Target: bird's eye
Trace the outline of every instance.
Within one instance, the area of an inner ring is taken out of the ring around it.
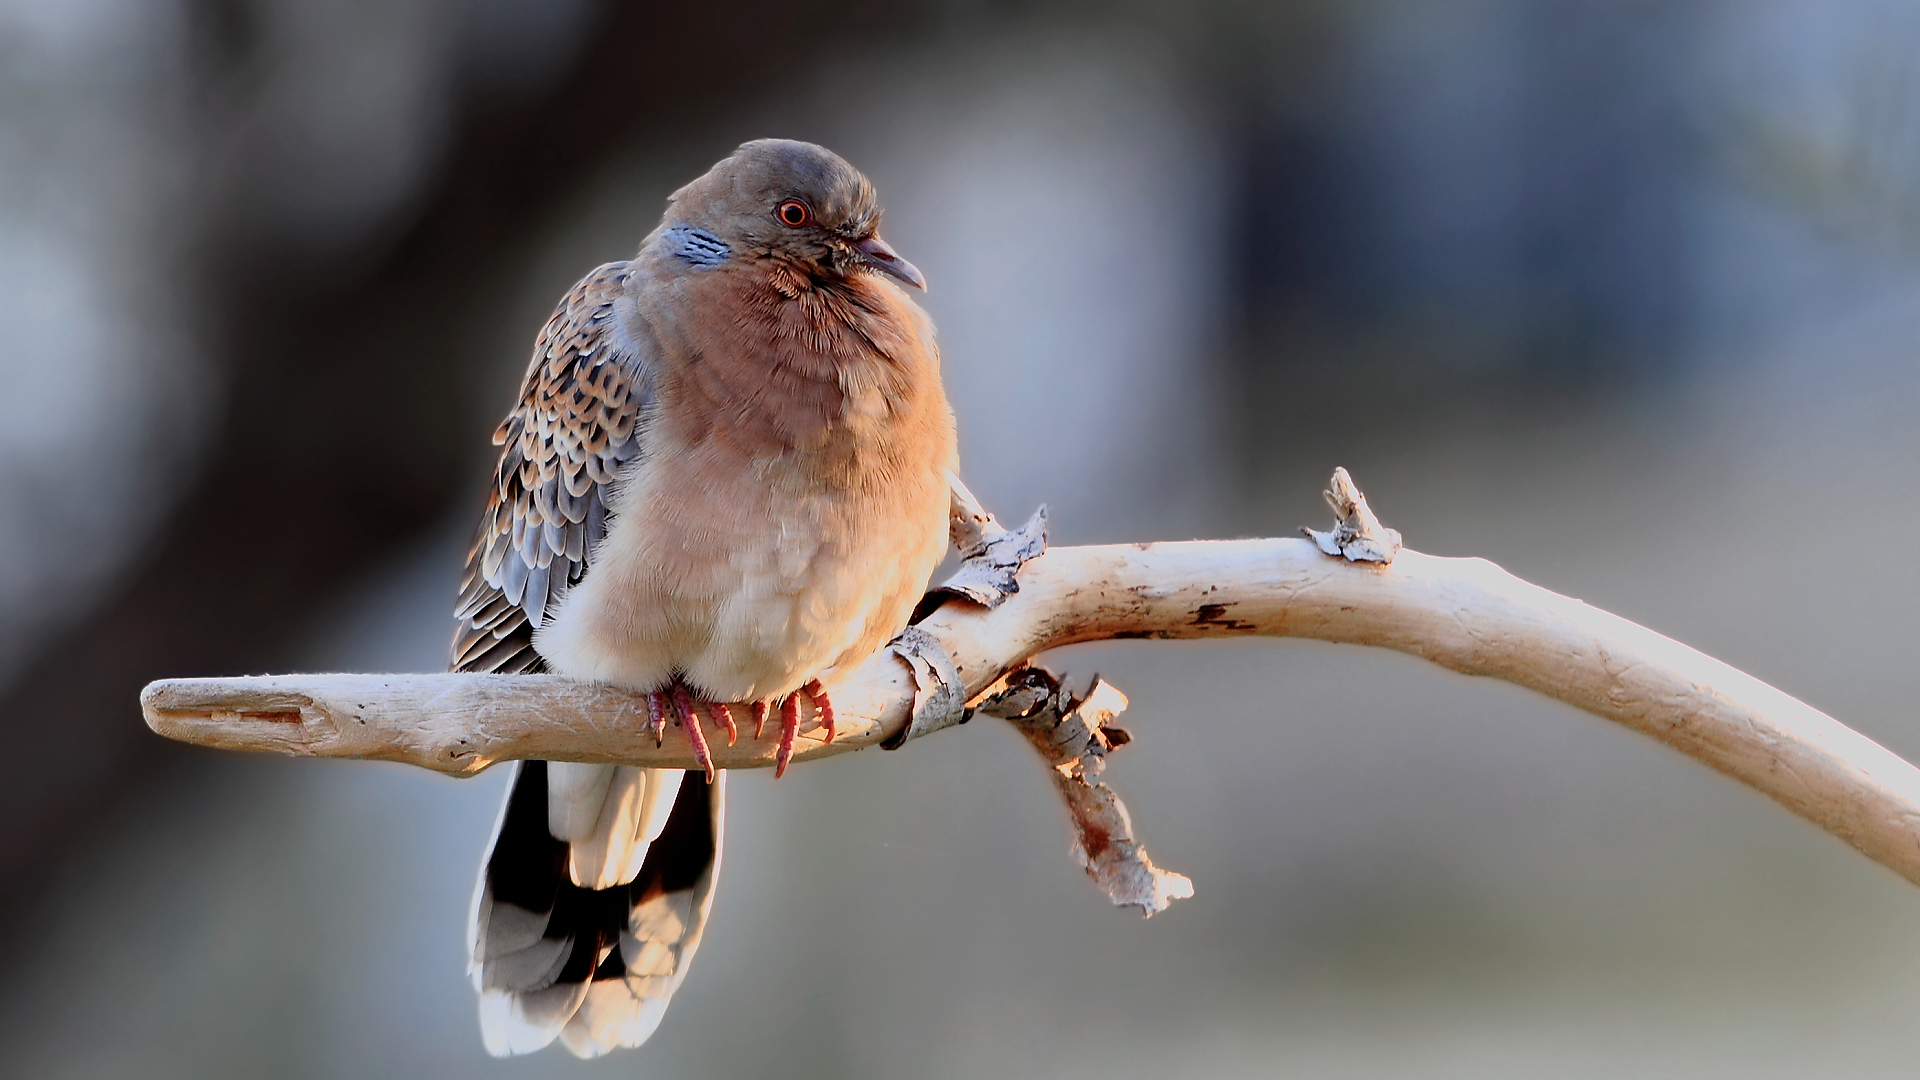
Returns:
[[[805,202],[795,199],[790,199],[780,203],[776,209],[776,216],[781,223],[789,227],[798,228],[812,223],[813,217],[811,209]]]

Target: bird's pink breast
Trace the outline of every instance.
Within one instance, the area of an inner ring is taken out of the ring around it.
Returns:
[[[610,532],[591,559],[591,569],[536,642],[559,672],[648,689],[679,673],[697,688],[724,701],[758,699],[787,693],[814,676],[865,657],[902,628],[946,546],[947,472],[955,466],[954,432],[926,319],[896,288],[864,280],[862,293],[770,300],[763,294],[695,297],[707,303],[663,305],[652,315],[662,350],[659,414],[646,427],[646,449],[619,491]],[[714,309],[728,317],[689,318]]]

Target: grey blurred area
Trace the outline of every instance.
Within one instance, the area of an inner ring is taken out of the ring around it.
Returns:
[[[692,1076],[1912,1076],[1920,998],[1920,892],[1785,811],[1639,736],[1506,685],[1447,674],[1402,656],[1297,642],[1129,643],[1064,650],[1050,664],[1120,685],[1136,741],[1109,771],[1155,861],[1193,876],[1198,894],[1149,922],[1109,907],[1067,859],[1067,827],[1023,741],[984,720],[907,748],[738,778],[713,929],[655,1040],[605,1061],[485,1058],[463,965],[465,910],[505,777],[457,781],[389,765],[228,757],[163,744],[140,725],[133,695],[155,676],[299,670],[440,670],[454,587],[498,421],[550,305],[588,268],[630,254],[673,189],[745,138],[776,134],[826,142],[876,179],[891,242],[927,272],[971,486],[1006,518],[1048,503],[1059,543],[1285,534],[1326,517],[1319,488],[1343,464],[1415,549],[1479,558],[1658,629],[1810,701],[1910,758],[1920,757],[1920,583],[1905,551],[1920,514],[1920,11],[1896,0],[1043,3],[718,3],[688,6],[455,0],[15,0],[0,6],[0,360],[9,392],[0,456],[0,712],[15,763],[0,791],[0,1074],[37,1077]]]

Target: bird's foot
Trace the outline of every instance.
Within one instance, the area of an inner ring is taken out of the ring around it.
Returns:
[[[804,693],[812,702],[818,715],[818,722],[825,732],[823,742],[830,743],[835,736],[835,716],[830,697],[820,682],[816,679],[808,682],[796,693],[790,694],[780,702],[781,724],[780,738],[776,756],[776,779],[782,776],[791,759],[800,721],[799,695]],[[756,705],[756,720],[764,720],[764,708]],[[760,732],[756,726],[756,739]]]
[[[672,716],[686,731],[698,766],[704,770],[709,784],[716,778],[710,749],[701,725],[700,708],[706,708],[715,726],[726,730],[730,746],[737,741],[738,732],[730,710],[725,703],[696,699],[682,683],[675,681],[668,688],[649,692],[647,698],[649,719],[648,727],[654,734],[657,746],[663,742],[667,717]]]
[[[664,742],[664,732],[670,719],[685,729],[697,764],[712,783],[716,772],[701,721],[701,709],[707,711],[715,727],[726,730],[728,745],[735,745],[739,733],[729,704],[698,698],[682,683],[676,680],[667,687],[647,693],[647,730],[653,734],[657,747]],[[813,704],[819,726],[824,732],[823,743],[832,743],[836,733],[835,712],[830,696],[817,678],[776,702],[758,701],[751,703],[755,740],[762,738],[771,707],[776,703],[780,714],[780,729],[776,760],[776,778],[781,777],[792,758],[801,718],[800,696],[804,694]]]
[[[657,748],[663,744],[667,718],[672,710],[672,702],[666,691],[662,690],[649,691],[646,696],[648,715],[646,730],[653,734]]]
[[[832,743],[836,732],[834,707],[827,692],[819,680],[814,678],[802,687],[802,692],[806,693],[813,702],[817,711],[819,723],[825,732],[823,743]]]
[[[670,689],[674,705],[689,739],[697,764],[704,769],[709,783],[713,781],[715,774],[710,752],[701,724],[699,714],[688,691],[683,684],[675,682]]]
[[[776,779],[780,778],[792,757],[794,740],[798,730],[799,720],[798,694],[790,694],[780,702],[781,732],[776,757]]]
[[[729,747],[737,743],[738,731],[729,705],[723,702],[710,701],[705,703],[708,711],[715,725],[725,729]]]

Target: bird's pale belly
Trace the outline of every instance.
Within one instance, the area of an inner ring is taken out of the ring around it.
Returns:
[[[591,568],[534,641],[556,672],[641,689],[654,689],[677,676],[712,699],[732,701],[758,700],[787,694],[810,679],[867,656],[903,628],[945,548],[948,498],[944,469],[930,467],[880,483],[824,491],[764,466],[719,479],[698,460],[666,463],[655,460],[622,495],[607,537],[591,557]]]

